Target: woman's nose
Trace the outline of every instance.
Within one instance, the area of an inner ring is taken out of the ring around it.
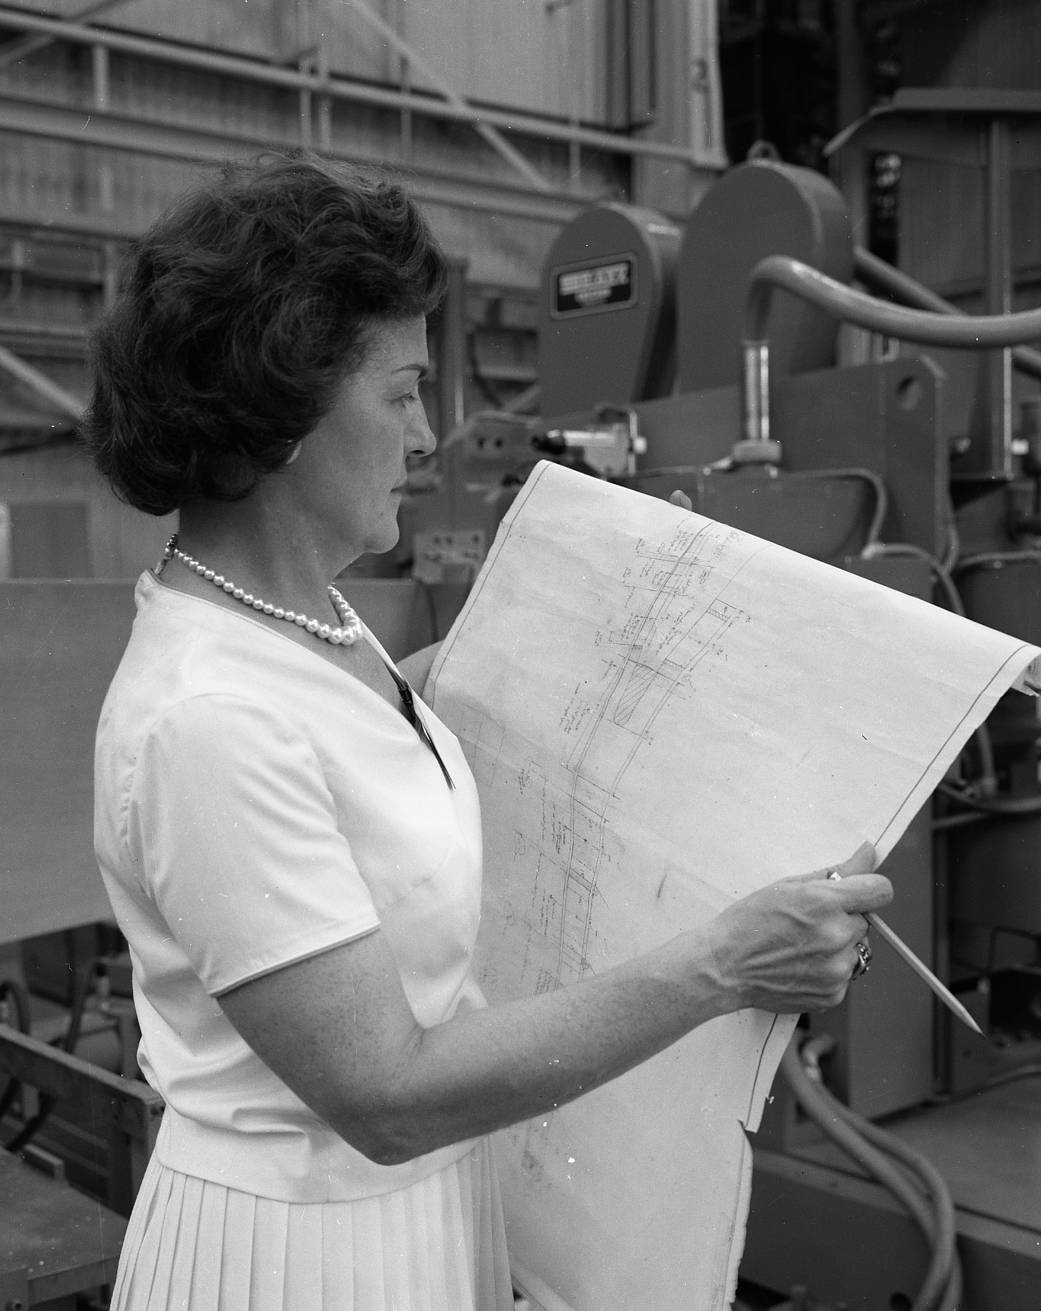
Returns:
[[[430,427],[424,407],[421,402],[417,408],[415,422],[409,434],[410,446],[409,454],[420,457],[428,456],[436,450],[437,444],[437,439]]]

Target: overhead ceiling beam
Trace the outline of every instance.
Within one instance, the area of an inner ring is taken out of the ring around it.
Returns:
[[[396,30],[362,0],[350,0],[350,8],[378,32],[389,45],[418,72],[434,86],[447,102],[461,112],[473,114],[475,110]],[[499,129],[477,116],[470,120],[477,134],[538,190],[550,190],[550,184],[530,161],[505,139]]]
[[[227,54],[181,46],[152,38],[45,17],[0,3],[0,24],[25,31],[40,32],[79,44],[99,45],[124,54],[292,90],[303,90],[341,100],[409,110],[424,116],[472,124],[476,121],[545,140],[577,144],[607,153],[636,156],[656,156],[680,161],[696,168],[701,163],[687,146],[645,140],[596,129],[586,128],[526,113],[475,106],[470,102],[459,104],[417,92],[396,90],[339,76],[316,74]]]
[[[105,109],[71,109],[65,104],[0,92],[0,132],[56,140],[203,165],[217,165],[229,159],[274,148],[298,145],[298,140],[220,133],[201,128],[147,120]],[[583,202],[568,193],[536,191],[506,182],[451,175],[412,166],[397,168],[391,163],[332,148],[322,153],[347,162],[375,165],[398,176],[415,198],[430,204],[481,211],[561,225],[570,221],[578,212]]]
[[[127,242],[137,235],[140,230],[114,216],[98,214],[77,214],[62,208],[51,211],[33,210],[25,206],[9,207],[0,205],[0,229],[11,230],[32,235],[71,236],[106,241]]]
[[[27,386],[46,407],[75,422],[81,419],[84,407],[83,403],[40,371],[3,346],[0,346],[0,370]]]
[[[51,45],[58,38],[53,35],[37,33],[10,41],[0,47],[0,69],[5,68]],[[93,17],[120,4],[125,4],[128,0],[95,0],[68,17],[73,21],[79,22]]]

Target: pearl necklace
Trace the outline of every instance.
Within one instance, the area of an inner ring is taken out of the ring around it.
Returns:
[[[362,636],[363,628],[360,618],[336,587],[330,584],[327,589],[331,602],[339,617],[340,624],[336,627],[312,618],[301,612],[277,606],[255,596],[178,548],[176,534],[167,541],[162,562],[174,558],[236,600],[263,614],[295,624],[314,636],[335,645],[352,645]]]

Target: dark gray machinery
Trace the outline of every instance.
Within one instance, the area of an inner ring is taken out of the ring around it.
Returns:
[[[947,606],[1033,641],[1041,640],[1041,355],[1017,343],[1041,339],[1041,312],[969,319],[854,245],[842,197],[822,176],[779,164],[760,162],[735,167],[697,205],[679,239],[672,225],[624,205],[596,207],[562,233],[546,264],[538,367],[544,404],[537,420],[499,413],[475,416],[447,447],[446,488],[423,512],[450,546],[468,534],[473,563],[534,460],[548,456],[658,495],[685,489],[698,512]],[[889,917],[898,933],[957,991],[987,1033],[982,1040],[953,1023],[895,956],[879,946],[869,988],[853,989],[842,1009],[805,1024],[757,1139],[755,1184],[742,1276],[765,1289],[808,1289],[806,1306],[872,1311],[895,1308],[1019,1311],[1041,1304],[1041,959],[1041,797],[1036,703],[1012,692],[886,862],[900,895]],[[1014,431],[997,434],[945,405],[947,374],[927,353],[897,353],[852,366],[837,363],[837,333],[843,320],[895,341],[1004,353],[1027,382]],[[675,300],[675,377],[667,317]],[[887,300],[851,287],[854,277]]]
[[[593,407],[609,398],[666,396],[672,390],[676,365],[675,268],[682,230],[652,210],[607,203],[585,211],[561,231],[550,252],[538,311],[540,402],[545,415],[581,407]]]

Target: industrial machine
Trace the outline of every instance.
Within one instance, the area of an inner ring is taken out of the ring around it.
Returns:
[[[818,173],[761,160],[730,170],[682,223],[624,204],[595,205],[562,230],[546,261],[539,314],[540,413],[478,412],[442,443],[440,473],[402,507],[402,532],[413,580],[362,580],[361,587],[396,589],[379,629],[394,654],[441,635],[461,604],[505,511],[535,462],[546,457],[660,497],[684,490],[698,512],[1041,644],[1041,358],[1041,311],[970,319],[855,245],[844,197]],[[869,985],[852,989],[843,1007],[802,1024],[755,1142],[755,1175],[742,1274],[747,1307],[799,1306],[814,1311],[1030,1311],[1041,1301],[1041,788],[1037,702],[1010,692],[886,861],[899,895],[886,919],[921,959],[956,992],[985,1032],[980,1038],[958,1025],[894,954],[878,943]],[[102,688],[119,650],[82,645],[116,639],[118,624],[97,624],[100,590],[117,585],[9,584],[4,599],[17,734],[42,754],[12,758],[7,785],[6,886],[24,888],[22,903],[11,903],[0,945],[106,915],[98,885],[74,880],[86,904],[69,906],[68,877],[89,844],[89,797],[66,793],[61,825],[33,810],[59,788],[29,786],[54,768],[53,741],[88,743]],[[109,1243],[98,1267],[57,1271],[34,1293],[28,1254],[0,1273],[8,1302],[44,1303],[110,1279],[124,1215],[162,1110],[154,1094],[92,1051],[89,1062],[20,1031],[13,997],[0,996],[0,1039],[9,1145],[46,1119],[46,1103],[81,1098],[94,1116],[102,1104],[106,1159],[126,1158],[112,1179]],[[83,724],[69,720],[69,669],[39,661],[37,634],[68,607],[69,663],[100,681],[70,699]],[[951,358],[982,382],[984,404],[955,402]],[[87,756],[62,760],[62,777],[89,778]],[[108,996],[102,1009],[110,1037],[116,1008]],[[869,335],[850,348],[850,327]]]
[[[621,204],[595,207],[562,232],[546,263],[540,313],[541,414],[476,414],[445,444],[442,488],[410,506],[416,575],[433,586],[470,579],[513,494],[537,459],[550,458],[659,496],[682,489],[699,512],[1030,640],[1041,640],[1041,354],[1023,344],[1041,339],[1041,311],[969,319],[854,244],[843,198],[825,177],[765,160],[731,169],[692,212],[684,229]],[[1037,1059],[1041,1037],[1041,798],[1037,703],[1010,692],[885,864],[898,890],[891,925],[973,1012],[986,1036],[963,1029],[880,943],[869,988],[852,989],[843,1007],[802,1026],[756,1143],[752,1208],[742,1273],[749,1289],[772,1290],[807,1308],[1024,1311],[1041,1303],[1041,1101]],[[929,355],[930,346],[991,353],[1006,365],[985,375],[1004,380],[999,402],[966,410],[949,405],[948,370]],[[844,363],[842,324],[873,334],[859,363]]]

